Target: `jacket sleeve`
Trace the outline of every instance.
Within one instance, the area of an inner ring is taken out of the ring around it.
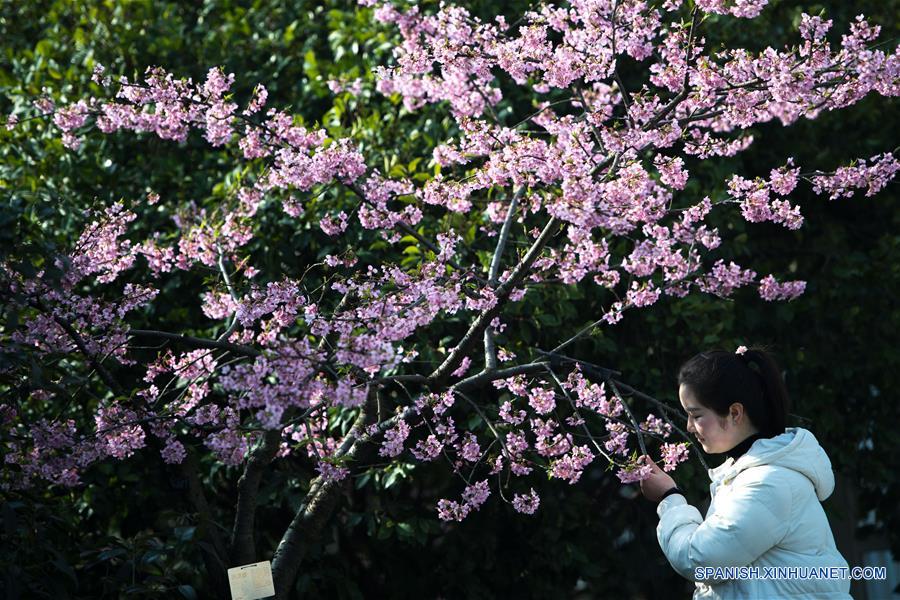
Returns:
[[[719,495],[713,512],[704,521],[696,508],[688,504],[684,496],[676,494],[664,499],[656,509],[661,519],[656,532],[663,552],[674,569],[688,579],[695,580],[694,571],[696,567],[738,567],[748,565],[779,542],[787,534],[791,504],[790,486],[778,481],[778,477],[766,477],[767,473],[752,473],[752,471],[767,471],[767,469],[751,469],[738,475],[727,494]]]

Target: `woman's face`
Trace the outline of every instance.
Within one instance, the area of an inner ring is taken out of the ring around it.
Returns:
[[[682,384],[679,388],[679,399],[687,415],[687,432],[695,436],[705,452],[709,454],[723,453],[733,448],[743,439],[744,435],[738,428],[730,424],[730,417],[721,417],[712,410],[700,404],[693,392],[688,386]]]

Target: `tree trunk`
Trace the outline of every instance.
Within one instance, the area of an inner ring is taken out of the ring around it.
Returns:
[[[335,481],[319,476],[312,483],[304,503],[297,512],[284,534],[273,557],[273,577],[277,600],[287,600],[293,587],[301,565],[311,545],[319,539],[323,529],[337,506],[346,481]],[[366,427],[375,419],[375,394],[371,389],[366,403],[336,452],[335,457],[353,461],[360,447],[364,444],[362,440]]]

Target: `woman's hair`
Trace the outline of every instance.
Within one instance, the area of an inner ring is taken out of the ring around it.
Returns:
[[[678,374],[678,383],[688,386],[700,403],[720,416],[726,416],[732,403],[741,403],[752,424],[766,437],[772,437],[785,431],[789,404],[789,400],[784,382],[779,369],[773,358],[764,350],[753,348],[741,354],[719,350],[701,352],[682,365]]]

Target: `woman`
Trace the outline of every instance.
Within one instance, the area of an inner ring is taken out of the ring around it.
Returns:
[[[710,470],[712,499],[705,519],[685,498],[672,479],[647,457],[653,473],[640,484],[646,498],[659,502],[657,510],[660,520],[657,530],[660,546],[675,571],[697,583],[694,598],[850,598],[846,562],[838,550],[821,504],[834,490],[834,478],[828,457],[811,432],[800,428],[785,428],[789,398],[775,361],[763,351],[740,348],[737,353],[718,351],[700,353],[682,366],[678,376],[680,401],[688,417],[687,431],[694,435],[706,454],[725,454],[726,460],[718,467]]]

